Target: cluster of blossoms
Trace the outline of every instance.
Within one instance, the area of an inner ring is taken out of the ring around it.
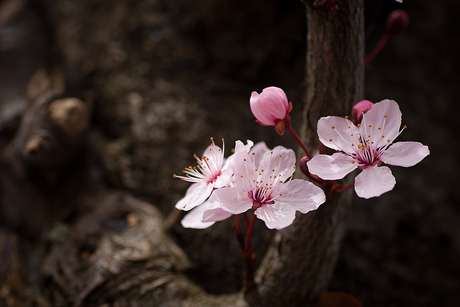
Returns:
[[[228,159],[224,159],[224,151],[212,141],[211,145],[206,149],[201,158],[195,156],[198,166],[184,169],[185,176],[174,176],[193,183],[189,188],[184,198],[176,204],[176,208],[187,211],[192,210],[181,222],[184,227],[205,228],[232,215],[237,215],[252,209],[256,217],[264,221],[268,228],[281,229],[290,225],[294,220],[296,210],[305,213],[317,209],[325,200],[325,195],[322,189],[310,182],[300,179],[292,179],[295,168],[296,158],[293,150],[279,146],[270,151],[263,142],[255,145],[249,140],[246,145],[238,140],[235,145],[235,152]],[[258,123],[265,126],[274,126],[278,134],[283,135],[286,128],[290,131],[308,155],[303,158],[301,168],[308,177],[323,187],[332,187],[335,182],[357,169],[361,170],[351,186],[334,190],[343,191],[354,186],[357,196],[364,198],[377,197],[393,189],[396,181],[389,168],[381,164],[408,167],[417,164],[429,154],[429,147],[417,142],[394,142],[405,128],[400,129],[402,115],[397,103],[392,100],[384,100],[375,104],[365,100],[358,103],[352,110],[352,119],[333,116],[323,117],[318,121],[317,130],[321,144],[333,150],[332,155],[320,154],[313,157],[305,147],[290,126],[292,106],[282,89],[275,87],[268,87],[260,94],[253,92],[250,98],[250,107]]]
[[[181,220],[184,227],[201,228],[209,227],[213,223],[227,218],[235,214],[240,214],[252,209],[257,217],[265,222],[266,226],[271,229],[281,229],[290,225],[294,220],[296,210],[305,213],[317,209],[325,200],[325,195],[322,189],[307,181],[299,179],[292,179],[295,168],[296,158],[293,150],[279,146],[271,150],[262,142],[255,145],[249,140],[245,146],[240,140],[235,143],[235,153],[225,160],[223,150],[213,143],[205,151],[201,159],[197,158],[198,166],[194,168],[189,167],[184,170],[186,176],[175,176],[187,181],[194,182],[189,188],[185,197],[176,204],[176,208],[183,210],[194,209]]]
[[[318,185],[302,179],[293,179],[296,161],[294,150],[278,146],[271,150],[262,142],[255,144],[248,140],[246,144],[240,141],[236,141],[234,153],[226,159],[224,155],[224,146],[221,148],[212,141],[200,158],[195,155],[197,166],[184,168],[184,176],[173,176],[193,183],[188,189],[185,196],[176,205],[177,209],[190,211],[181,222],[184,227],[195,228],[206,228],[219,221],[235,216],[235,232],[247,264],[246,285],[248,289],[254,288],[252,265],[253,257],[250,237],[256,217],[263,220],[269,229],[282,229],[292,224],[298,211],[304,214],[317,209],[326,199],[323,189],[328,189],[330,193],[342,192],[353,187],[358,196],[364,198],[377,197],[393,189],[396,181],[389,168],[381,164],[408,167],[417,164],[429,154],[429,147],[417,142],[393,142],[407,126],[400,129],[402,115],[397,103],[392,100],[384,100],[375,104],[366,100],[359,102],[352,110],[351,119],[333,116],[323,117],[318,121],[317,130],[320,143],[319,155],[312,156],[290,125],[292,106],[283,90],[276,87],[268,87],[260,93],[253,92],[250,98],[250,107],[258,123],[265,126],[274,126],[277,133],[282,136],[286,128],[291,133],[307,155],[300,159],[300,170]],[[336,182],[357,169],[361,170],[350,185],[342,187]],[[238,217],[241,213],[245,222],[246,240],[242,235]],[[253,211],[251,222],[248,222],[246,214],[249,209]]]

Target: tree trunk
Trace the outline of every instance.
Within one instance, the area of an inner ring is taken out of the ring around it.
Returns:
[[[302,137],[308,148],[314,148],[318,146],[316,123],[321,116],[335,115],[342,116],[349,114],[353,105],[363,98],[364,73],[363,58],[364,60],[363,0],[339,1],[338,11],[330,11],[307,4],[307,28],[306,101],[303,114]],[[263,306],[287,306],[300,301],[314,298],[326,289],[334,269],[345,228],[345,221],[351,198],[351,191],[335,195],[327,195],[327,201],[317,211],[297,217],[293,225],[282,231],[278,232],[259,271],[258,280],[260,284],[260,297],[264,302]]]
[[[351,193],[332,196],[315,212],[300,216],[293,225],[277,233],[257,273],[258,291],[244,296],[241,291],[223,295],[210,295],[185,276],[191,265],[187,256],[164,229],[162,212],[168,212],[182,187],[171,184],[174,168],[185,163],[189,148],[196,148],[200,138],[222,122],[226,131],[234,138],[245,138],[243,121],[253,120],[246,102],[243,107],[237,104],[245,90],[228,79],[216,77],[221,66],[210,72],[201,57],[205,48],[194,42],[189,33],[200,30],[200,15],[211,16],[211,23],[220,24],[208,11],[209,7],[225,14],[217,2],[204,0],[200,9],[180,1],[131,1],[44,1],[57,28],[58,47],[67,66],[73,73],[67,75],[67,90],[60,74],[38,72],[30,82],[27,103],[24,85],[21,91],[23,99],[18,103],[1,93],[1,109],[8,109],[9,118],[0,118],[0,207],[6,230],[0,229],[0,255],[6,267],[0,270],[1,295],[0,306],[228,306],[295,306],[315,297],[325,289],[334,267],[344,228],[344,220]],[[303,118],[302,134],[309,148],[317,146],[315,126],[319,117],[325,115],[345,115],[362,96],[363,74],[363,5],[361,0],[340,1],[336,12],[308,6],[307,98]],[[225,248],[204,247],[217,263],[229,266],[227,260],[238,255],[230,256],[218,229],[217,244]],[[73,99],[68,92],[80,86],[93,93],[94,101],[82,94]],[[181,20],[179,13],[195,9],[200,12],[194,18]],[[159,211],[151,204],[133,197],[132,193],[157,201]],[[17,8],[13,21],[20,22],[25,11]],[[40,52],[42,62],[34,66],[33,72],[49,64]],[[179,27],[193,22],[197,24],[188,33]],[[243,19],[251,25],[253,13],[248,11]],[[193,74],[177,73],[184,67],[193,68]],[[0,3],[31,3],[35,2],[9,0]],[[269,132],[265,130],[257,137],[264,140]],[[244,112],[251,118],[242,120],[238,115]],[[28,71],[24,80],[30,80],[33,71]],[[239,22],[242,31],[246,29],[245,22]],[[199,246],[208,244],[207,240],[198,241]],[[229,13],[232,21],[238,10]],[[215,46],[208,46],[211,55]],[[204,238],[203,231],[196,237]],[[217,32],[216,39],[224,36]]]

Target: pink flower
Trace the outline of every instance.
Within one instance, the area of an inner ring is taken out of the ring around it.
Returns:
[[[318,133],[320,141],[327,146],[338,151],[332,155],[319,155],[312,158],[307,164],[310,172],[325,180],[332,180],[341,179],[357,168],[363,170],[355,179],[355,190],[358,196],[364,198],[376,197],[393,189],[396,182],[388,166],[380,166],[382,162],[391,165],[409,167],[418,163],[430,153],[428,147],[418,142],[404,142],[392,143],[406,127],[400,130],[402,114],[397,103],[392,100],[384,100],[374,105],[367,113],[363,113],[362,122],[356,126],[346,118],[331,116],[321,118],[318,123]]]
[[[194,155],[198,165],[195,167],[190,166],[184,169],[185,176],[178,176],[174,175],[175,178],[179,178],[185,181],[194,182],[188,189],[184,198],[178,201],[176,205],[177,209],[188,211],[202,204],[211,194],[213,190],[227,185],[231,179],[233,173],[230,167],[232,159],[224,159],[224,150],[217,146],[215,144],[211,137],[212,144],[206,148],[201,159]],[[236,151],[244,149],[245,146],[240,142],[242,144],[237,144]],[[252,146],[252,142],[246,146]]]
[[[283,135],[284,131],[285,125],[290,123],[290,118],[289,113],[292,109],[292,103],[288,102],[286,94],[281,88],[275,87],[266,87],[259,95],[256,91],[252,92],[250,99],[250,107],[252,112],[256,118],[258,123],[265,126],[274,126],[278,134]]]
[[[282,229],[290,225],[294,220],[296,210],[305,213],[317,209],[325,200],[325,194],[320,188],[309,182],[299,179],[290,179],[295,169],[295,155],[293,150],[278,146],[271,151],[267,151],[258,159],[255,152],[240,151],[236,154],[233,167],[234,173],[234,181],[233,186],[216,190],[209,201],[217,204],[224,210],[233,214],[240,214],[252,208],[258,218],[263,220],[268,228]],[[203,219],[207,222],[211,219]]]
[[[216,202],[205,201],[204,203],[194,208],[182,219],[181,223],[183,227],[188,228],[202,229],[207,228],[214,224],[215,222],[225,220],[233,214],[221,208],[220,204]],[[259,142],[252,147],[250,152],[257,164],[262,159],[263,154],[269,150],[264,142]],[[252,145],[252,141],[248,141],[246,146],[241,141],[237,141],[235,147],[235,153],[246,149],[246,153]],[[228,158],[229,164],[236,155],[234,154]],[[233,181],[231,180],[227,186],[229,187],[233,186]]]

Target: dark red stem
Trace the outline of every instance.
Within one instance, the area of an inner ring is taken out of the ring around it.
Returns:
[[[287,124],[286,127],[293,136],[297,142],[302,148],[306,154],[311,160],[312,156],[306,147],[300,139],[299,137],[292,128],[290,124]]]
[[[245,246],[244,238],[242,233],[241,232],[240,224],[239,219],[237,215],[234,215],[235,221],[234,229],[234,233],[237,239],[241,249],[243,250]]]
[[[340,193],[350,189],[354,187],[354,181],[352,182],[346,186],[338,188],[332,191],[334,193]]]
[[[370,66],[371,63],[378,55],[383,49],[389,41],[391,37],[391,35],[387,33],[385,33],[379,41],[374,48],[365,58],[365,68],[369,70]]]

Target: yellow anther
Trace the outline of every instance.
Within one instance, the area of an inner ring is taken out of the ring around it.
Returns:
[[[213,139],[213,137],[210,137],[211,142]]]
[[[244,161],[246,161],[245,157],[243,160]]]
[[[273,154],[273,151],[269,152],[272,154]]]
[[[359,110],[362,112],[365,110],[361,109]]]
[[[357,127],[360,127],[361,125],[362,124],[358,124]]]
[[[349,129],[350,129],[350,126],[346,127]]]
[[[407,126],[405,125],[404,124],[403,129],[407,129]]]
[[[278,156],[281,157],[281,155]]]
[[[387,118],[387,115],[384,115],[384,118]]]
[[[351,163],[354,164],[355,162],[355,160],[352,160]]]
[[[388,142],[391,142],[390,139],[387,139]]]
[[[253,157],[255,154],[256,153],[252,153]]]
[[[173,178],[176,178],[177,175],[175,174],[173,174]]]
[[[282,196],[282,193],[279,193],[279,196]]]
[[[241,178],[243,178],[243,175],[240,175]]]
[[[352,147],[356,145],[354,144],[353,142],[351,145]]]
[[[378,127],[378,130],[381,130],[381,127]]]
[[[368,125],[369,129],[371,126],[372,125]]]
[[[372,137],[370,136],[372,135],[368,135],[368,138]],[[367,139],[367,141],[368,141],[368,140]]]
[[[272,169],[272,171],[275,171],[275,169]]]
[[[382,139],[383,138],[386,136],[382,135]]]
[[[293,166],[294,170],[296,167],[297,166]]]
[[[331,137],[329,140],[330,141],[332,141]]]
[[[349,135],[352,136],[353,136],[353,132],[352,134]]]
[[[345,119],[348,119],[350,117],[346,116],[345,115]]]

